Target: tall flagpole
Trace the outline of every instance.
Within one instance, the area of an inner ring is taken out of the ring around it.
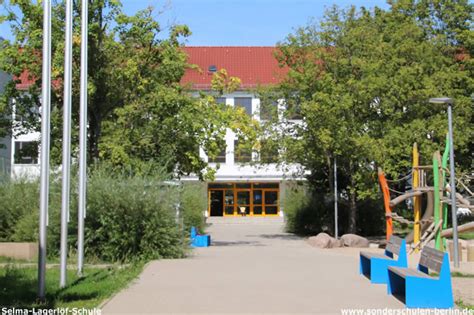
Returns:
[[[81,69],[80,102],[80,133],[79,146],[80,150],[79,163],[79,187],[78,210],[78,247],[77,251],[78,259],[78,275],[81,276],[83,271],[84,245],[84,221],[86,214],[86,195],[87,173],[87,105],[88,63],[88,0],[82,0],[81,31]]]
[[[70,183],[71,143],[71,126],[72,82],[72,42],[73,20],[73,0],[66,0],[66,24],[64,78],[64,94],[63,119],[62,174],[62,196],[61,219],[61,231],[60,254],[60,288],[65,287],[66,283],[67,261],[67,247],[68,227],[70,204]]]
[[[42,105],[41,128],[41,152],[40,157],[41,161],[40,178],[40,204],[39,227],[39,245],[38,268],[38,296],[39,300],[44,301],[45,297],[46,252],[48,211],[49,181],[50,125],[51,87],[51,0],[43,0],[43,48],[42,83]]]

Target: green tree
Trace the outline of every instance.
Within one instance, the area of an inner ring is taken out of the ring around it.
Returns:
[[[280,44],[277,56],[281,64],[289,68],[288,78],[279,88],[290,105],[299,104],[304,123],[290,126],[296,132],[298,141],[281,141],[287,146],[285,159],[298,162],[311,171],[310,181],[321,193],[330,194],[333,189],[332,165],[337,156],[340,188],[349,209],[346,231],[357,232],[357,216],[362,210],[360,206],[368,199],[378,197],[375,167],[380,164],[393,178],[408,172],[411,162],[411,144],[418,141],[427,163],[434,149],[442,147],[447,128],[446,108],[429,105],[427,101],[430,96],[448,95],[456,99],[455,124],[456,152],[460,168],[467,168],[466,158],[469,154],[469,124],[472,114],[470,95],[473,87],[468,55],[460,40],[452,40],[467,32],[450,26],[434,35],[423,27],[428,23],[420,18],[416,10],[423,2],[401,1],[393,4],[388,12],[377,8],[372,11],[363,8],[359,11],[353,7],[346,10],[334,8],[328,11],[320,23],[301,28]],[[466,25],[470,15],[457,14],[465,22],[457,21],[455,25]],[[459,58],[459,50],[465,51],[463,58]],[[471,6],[465,6],[463,10],[472,10]],[[412,9],[413,14],[407,14],[407,9]]]
[[[159,168],[165,166],[170,173],[180,175],[192,173],[212,177],[214,170],[206,169],[207,165],[199,156],[199,147],[203,148],[210,156],[217,155],[218,145],[228,126],[250,141],[255,138],[256,124],[241,111],[216,105],[212,97],[193,95],[179,84],[187,68],[196,67],[187,63],[187,57],[182,49],[182,39],[192,34],[187,26],[177,25],[170,28],[168,36],[164,38],[162,29],[155,19],[155,12],[150,7],[130,17],[122,12],[121,2],[116,0],[89,1],[89,70],[88,103],[89,125],[89,155],[93,160],[108,159],[116,166],[131,166],[139,169],[143,163],[155,162]],[[17,80],[10,83],[0,102],[1,117],[8,117],[0,128],[4,133],[11,132],[12,99],[16,100],[15,114],[23,118],[13,132],[27,132],[39,129],[39,113],[41,86],[42,6],[40,2],[28,0],[18,0],[6,5],[7,12],[0,21],[9,22],[15,39],[11,42],[4,42],[0,55],[0,69],[15,76]],[[53,5],[52,66],[53,87],[52,96],[52,158],[56,163],[60,163],[62,125],[64,42],[64,7],[58,3]],[[73,144],[77,143],[78,131],[80,31],[80,1],[74,3],[73,90]],[[236,78],[228,77],[225,70],[219,72],[212,86],[221,92],[237,87],[240,81]],[[26,74],[32,82],[27,91],[19,91],[16,86],[21,76]]]
[[[257,137],[258,127],[257,123],[240,108],[236,109],[216,102],[213,95],[189,93],[178,86],[167,87],[156,81],[156,85],[146,93],[138,93],[123,107],[116,109],[114,113],[115,119],[109,121],[106,125],[102,151],[105,158],[112,161],[117,166],[135,165],[140,164],[144,161],[153,162],[160,161],[165,164],[168,172],[174,172],[177,176],[188,175],[192,173],[197,174],[200,179],[212,179],[216,170],[209,167],[200,157],[199,153],[200,147],[211,159],[220,153],[220,145],[225,136],[227,129],[231,129],[251,147]],[[238,87],[238,78],[228,77],[225,71],[220,71],[213,80],[213,86],[222,93],[231,91]]]
[[[122,107],[137,93],[147,93],[156,81],[167,86],[177,84],[184,73],[187,63],[184,55],[180,48],[180,38],[188,36],[190,32],[187,27],[178,25],[171,28],[168,38],[158,39],[159,34],[163,32],[158,23],[153,19],[153,10],[149,8],[139,12],[134,16],[126,16],[122,11],[121,2],[117,0],[89,1],[89,41],[88,45],[89,101],[88,107],[89,117],[89,154],[94,160],[99,158],[99,145],[102,135],[102,127],[105,121],[111,118],[115,109]],[[17,80],[11,83],[2,97],[0,108],[3,114],[7,116],[12,112],[11,100],[16,99],[15,113],[24,118],[21,123],[26,132],[39,129],[39,113],[41,86],[42,16],[42,2],[27,0],[17,0],[5,5],[7,12],[0,20],[10,24],[14,38],[13,42],[5,41],[0,52],[0,69],[15,76]],[[52,9],[52,76],[53,80],[52,103],[52,158],[59,162],[63,95],[62,83],[64,60],[64,9],[62,4],[56,2]],[[79,97],[80,39],[80,1],[74,3],[73,67],[73,119],[77,122]],[[17,90],[16,86],[21,76],[27,74],[32,83],[26,91]],[[73,143],[77,143],[77,130],[73,129]],[[9,126],[3,126],[3,132],[10,132]]]

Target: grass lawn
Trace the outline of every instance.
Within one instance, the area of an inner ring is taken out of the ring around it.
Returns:
[[[5,263],[34,263],[37,261],[29,261],[21,259],[12,258],[3,256],[0,256],[0,263],[4,264]]]
[[[474,305],[469,305],[465,304],[462,300],[457,300],[455,304],[460,308],[463,309],[474,310]]]
[[[96,307],[103,301],[111,296],[116,292],[125,287],[128,283],[139,275],[143,267],[142,263],[121,268],[117,267],[101,268],[84,268],[84,277],[78,277],[75,270],[68,270],[68,285],[62,289],[59,288],[59,268],[55,268],[47,269],[46,276],[46,302],[40,305],[37,300],[37,267],[16,267],[13,265],[9,265],[0,269],[0,306],[5,307],[28,308],[38,307],[47,308],[66,307],[91,308]]]

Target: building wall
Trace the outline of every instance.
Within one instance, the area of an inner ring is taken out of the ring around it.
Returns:
[[[11,158],[12,154],[11,141],[11,136],[7,136],[0,139],[0,179],[5,178],[9,178],[11,175],[11,165],[12,163]],[[2,94],[7,83],[11,80],[11,76],[10,76],[5,73],[0,71],[0,94]]]
[[[27,179],[34,179],[40,177],[39,153],[39,149],[37,158],[38,163],[30,164],[26,164],[15,162],[15,142],[36,142],[39,146],[40,140],[40,132],[31,132],[23,135],[15,136],[11,139],[11,149],[12,147],[10,158],[12,162],[11,167],[11,177],[14,179],[18,179],[22,178]]]
[[[228,129],[225,138],[226,147],[225,156],[225,162],[217,163],[210,162],[203,149],[200,150],[200,156],[204,161],[208,162],[210,166],[217,169],[215,181],[280,181],[288,179],[303,180],[306,173],[299,164],[275,164],[277,163],[262,164],[258,162],[258,154],[252,152],[252,163],[238,163],[235,158],[235,150],[234,141],[238,139],[232,130]],[[227,106],[235,106],[235,98],[242,97],[248,97],[252,98],[252,116],[255,120],[260,121],[260,99],[253,94],[245,91],[241,91],[221,96],[225,99]],[[277,103],[279,108],[278,112],[282,112],[284,108],[284,103],[282,100]],[[183,179],[186,180],[197,180],[197,176],[190,176]],[[303,123],[300,121],[292,121],[289,123]]]

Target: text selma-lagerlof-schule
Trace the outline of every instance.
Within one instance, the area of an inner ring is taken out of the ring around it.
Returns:
[[[10,308],[4,307],[0,310],[2,315],[101,315],[101,310],[97,308],[67,308],[69,307],[61,308],[18,308]]]

